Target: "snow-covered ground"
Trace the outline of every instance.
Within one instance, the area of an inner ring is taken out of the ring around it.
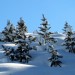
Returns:
[[[65,35],[61,34],[57,34],[53,35],[54,37],[55,38],[56,38],[58,42],[57,41],[56,47],[58,51],[63,57],[61,60],[63,63],[62,62],[62,67],[58,67],[60,66],[54,67],[55,66],[51,67],[49,66],[50,64],[48,60],[48,59],[50,56],[50,54],[46,51],[39,50],[35,51],[31,51],[30,53],[32,56],[33,57],[31,61],[30,60],[28,64],[27,64],[16,62],[12,62],[4,55],[4,51],[2,49],[1,45],[4,44],[7,46],[14,46],[14,44],[9,44],[0,42],[0,75],[75,75],[75,54],[67,52],[64,47],[61,46],[61,44],[62,44],[65,37]],[[37,46],[40,47],[38,49],[41,47]]]

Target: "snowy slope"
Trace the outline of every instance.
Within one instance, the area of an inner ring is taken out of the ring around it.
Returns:
[[[53,37],[57,39],[58,43],[57,42],[56,47],[58,51],[62,56],[63,54],[63,58],[60,60],[64,63],[62,63],[62,67],[56,66],[58,67],[50,67],[49,64],[50,64],[48,60],[48,59],[50,56],[50,54],[46,51],[40,50],[34,51],[34,50],[29,53],[32,55],[33,59],[30,61],[28,62],[30,63],[26,64],[15,62],[11,62],[11,61],[7,59],[8,58],[4,56],[4,53],[1,47],[2,44],[6,44],[8,47],[8,44],[7,43],[2,43],[1,41],[0,46],[0,75],[75,75],[75,54],[69,53],[64,49],[65,48],[60,45],[63,43],[65,36],[66,35],[60,34],[54,34]],[[40,45],[39,47],[38,45],[38,49],[41,49]],[[13,44],[9,44],[11,47],[12,45]]]

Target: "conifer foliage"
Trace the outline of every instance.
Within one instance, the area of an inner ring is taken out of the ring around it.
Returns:
[[[5,55],[9,57],[11,61],[17,61],[25,63],[27,63],[31,60],[32,56],[30,55],[29,51],[32,49],[28,43],[23,40],[20,40],[16,43],[17,45],[17,49],[16,47],[13,48],[9,47],[7,48],[6,46],[2,45],[4,52],[5,50]],[[19,44],[17,44],[17,43],[18,43]],[[16,49],[15,50],[15,48],[16,48]]]
[[[28,63],[29,61],[32,57],[29,52],[32,48],[31,48],[29,44],[23,40],[22,40],[18,42],[19,45],[15,52],[17,53],[15,54],[17,58],[20,62],[24,62]]]
[[[42,21],[41,27],[39,27],[40,31],[38,33],[41,37],[42,38],[44,39],[45,43],[45,44],[50,41],[51,43],[51,41],[55,42],[54,39],[51,35],[52,33],[49,31],[51,27],[50,28],[47,20],[43,14],[42,16],[44,17],[41,19]]]
[[[53,66],[57,67],[55,66],[60,66],[61,68],[62,61],[59,59],[63,57],[63,56],[59,54],[57,50],[56,51],[52,45],[51,50],[50,52],[51,56],[48,60],[49,60],[50,63],[51,61],[51,66],[50,64],[51,68]]]
[[[66,23],[63,30],[64,30],[64,32],[66,36],[64,45],[67,47],[65,48],[69,50],[69,52],[75,53],[75,37],[73,36],[74,34],[72,30],[72,26],[70,26],[66,21]]]
[[[18,39],[25,39],[25,33],[27,33],[27,26],[26,26],[24,21],[21,17],[20,20],[18,23],[16,30],[16,34]]]
[[[7,26],[5,28],[2,32],[3,33],[5,37],[5,41],[11,42],[14,41],[16,34],[15,36],[16,31],[14,25],[10,23],[12,22],[8,21],[7,24]]]

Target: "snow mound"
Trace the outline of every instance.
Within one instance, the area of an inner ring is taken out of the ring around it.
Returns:
[[[25,64],[17,63],[2,63],[1,62],[0,67],[6,67],[16,69],[21,69],[31,67],[35,67],[32,65]]]

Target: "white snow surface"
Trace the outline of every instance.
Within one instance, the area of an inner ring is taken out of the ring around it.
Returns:
[[[62,61],[62,65],[61,66],[63,67],[56,66],[58,67],[53,67],[55,66],[51,67],[48,65],[50,65],[50,61],[49,63],[48,59],[51,55],[46,51],[44,51],[42,50],[42,46],[38,46],[37,51],[33,50],[29,53],[33,56],[31,57],[33,57],[31,61],[30,60],[28,64],[24,63],[14,62],[12,62],[4,55],[4,51],[2,49],[1,45],[3,45],[3,44],[7,46],[15,46],[14,44],[10,43],[8,43],[0,42],[0,75],[75,75],[75,54],[67,52],[63,46],[60,45],[63,43],[65,36],[62,34],[54,34],[53,37],[57,39],[58,43],[56,43],[56,47],[54,48],[57,48],[58,52],[64,57],[60,60]]]

